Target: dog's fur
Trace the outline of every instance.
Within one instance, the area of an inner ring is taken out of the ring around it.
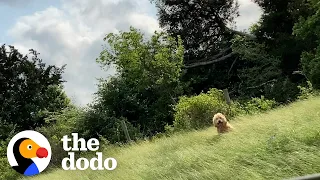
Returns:
[[[216,113],[213,118],[213,125],[217,128],[218,134],[225,133],[231,131],[233,128],[227,120],[225,116],[221,113]]]

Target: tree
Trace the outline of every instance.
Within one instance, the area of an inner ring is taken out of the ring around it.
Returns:
[[[246,92],[246,95],[252,96],[255,94],[262,94],[269,98],[274,98],[278,101],[283,102],[294,100],[297,96],[299,92],[297,85],[305,83],[306,79],[303,75],[295,73],[296,71],[300,69],[300,54],[306,49],[315,47],[315,43],[307,39],[303,39],[292,35],[293,25],[298,21],[299,17],[306,17],[310,12],[308,5],[304,0],[285,0],[281,1],[275,0],[254,0],[263,10],[263,14],[258,23],[251,27],[251,34],[254,34],[256,38],[252,41],[249,39],[234,39],[239,42],[233,45],[233,51],[239,55],[242,60],[243,64],[239,61],[236,67],[239,71],[238,75],[240,78],[240,84],[248,87],[241,90]]]
[[[317,48],[310,48],[304,51],[301,56],[301,62],[303,74],[307,76],[315,88],[320,88],[320,4],[318,0],[309,0],[308,3],[309,9],[311,14],[306,18],[302,16],[300,17],[298,22],[295,25],[293,34],[299,38],[307,41],[313,44],[317,44]]]
[[[180,39],[176,42],[173,38],[162,32],[157,32],[149,39],[144,38],[143,34],[136,29],[131,27],[129,32],[121,32],[118,34],[109,33],[106,37],[109,47],[101,52],[100,56],[96,61],[104,66],[114,65],[118,72],[117,76],[105,81],[105,80],[100,83],[99,91],[97,93],[97,101],[94,108],[99,109],[103,109],[112,116],[119,118],[126,118],[133,126],[138,127],[146,135],[150,135],[162,131],[166,123],[172,123],[173,119],[173,111],[171,106],[176,102],[177,98],[181,93],[181,85],[180,80],[183,57],[184,50]]]
[[[266,88],[269,89],[271,88],[281,75],[281,71],[279,66],[280,62],[278,59],[268,54],[265,50],[265,46],[255,41],[249,40],[243,37],[237,36],[232,40],[232,50],[239,55],[239,59],[237,63],[238,74],[241,81],[238,86],[236,90],[240,95],[242,97],[258,97],[262,95],[266,96],[265,92]]]
[[[185,50],[185,54],[187,58],[185,61],[186,65],[190,59],[192,62],[195,58],[199,59],[219,52],[225,46],[224,41],[230,37],[230,30],[226,25],[233,22],[234,18],[238,16],[237,8],[238,8],[237,2],[230,0],[217,1],[203,0],[178,0],[180,1],[172,0],[159,0],[155,2],[158,9],[158,14],[160,26],[163,28],[174,37],[181,36]]]
[[[247,99],[253,97],[259,97],[263,96],[269,99],[273,99],[279,102],[286,102],[291,101],[295,99],[295,95],[299,92],[297,87],[285,77],[282,76],[281,66],[280,68],[281,61],[279,58],[272,55],[268,53],[265,43],[260,43],[255,40],[251,40],[240,36],[236,36],[232,41],[232,48],[233,52],[237,53],[239,57],[236,64],[234,65],[237,70],[237,75],[239,76],[240,82],[237,83],[234,89],[230,90],[232,94],[236,94],[240,99]],[[251,29],[257,26],[254,25]]]
[[[69,101],[62,89],[61,83],[63,82],[61,78],[64,68],[65,67],[59,68],[52,65],[47,66],[38,58],[38,54],[36,51],[31,49],[32,59],[28,61],[28,56],[24,56],[20,53],[13,46],[9,46],[9,52],[4,44],[0,49],[0,102],[1,106],[0,111],[0,122],[1,138],[5,138],[8,132],[14,128],[18,131],[28,129],[33,129],[42,125],[45,123],[44,119],[48,113],[58,111],[65,107],[69,104]]]
[[[300,16],[307,17],[310,12],[304,0],[254,0],[264,11],[260,20],[251,30],[250,34],[235,31],[227,26],[233,23],[233,19],[238,16],[237,7],[237,2],[232,0],[211,1],[209,0],[181,0],[177,1],[167,0],[156,0],[160,25],[173,36],[181,35],[186,51],[184,58],[185,72],[183,75],[183,81],[189,84],[190,93],[199,93],[202,91],[206,91],[213,87],[220,89],[225,88],[232,89],[235,95],[255,96],[261,94],[269,94],[269,96],[277,99],[282,102],[294,99],[299,91],[297,85],[305,82],[305,77],[292,73],[299,69],[300,65],[300,54],[305,50],[316,46],[309,40],[302,40],[292,35],[292,29],[294,24]],[[232,40],[245,43],[250,46],[235,48],[234,43],[232,46]],[[274,87],[282,87],[282,91],[276,91]],[[263,52],[261,58],[258,54]],[[242,37],[242,40],[234,35]],[[256,55],[256,59],[251,58]],[[255,80],[249,76],[255,77]],[[283,96],[284,93],[289,96]],[[264,68],[269,65],[270,67]]]
[[[231,0],[223,0],[219,1],[203,0],[154,0],[155,3],[158,9],[158,15],[160,26],[166,30],[173,37],[181,36],[185,48],[184,61],[184,67],[185,69],[182,80],[189,84],[188,92],[185,93],[199,93],[202,91],[206,91],[213,87],[220,88],[232,88],[233,84],[240,81],[235,73],[233,68],[231,68],[237,58],[236,54],[232,50],[230,41],[236,33],[237,34],[251,39],[255,36],[234,30],[228,26],[232,25],[234,20],[238,15],[238,5],[237,1]]]
[[[299,69],[300,59],[301,52],[307,49],[311,48],[315,46],[315,44],[308,41],[304,41],[292,35],[294,25],[300,17],[305,17],[309,16],[310,12],[309,8],[305,0],[253,0],[263,9],[263,13],[258,26],[254,32],[254,33],[260,42],[264,42],[266,44],[267,52],[272,55],[280,58],[281,62],[280,66],[281,66],[283,76],[287,76],[293,81],[299,80],[296,75],[291,74]]]

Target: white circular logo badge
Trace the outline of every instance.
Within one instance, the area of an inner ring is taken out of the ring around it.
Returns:
[[[13,169],[22,174],[26,176],[32,176],[41,173],[45,169],[46,169],[50,162],[51,158],[51,148],[50,144],[46,138],[42,134],[35,131],[30,130],[26,130],[19,133],[14,136],[10,141],[7,148],[7,158],[9,163]]]

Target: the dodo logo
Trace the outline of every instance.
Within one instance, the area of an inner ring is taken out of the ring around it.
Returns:
[[[18,172],[24,175],[28,176],[32,176],[38,174],[44,170],[49,164],[51,157],[51,147],[47,139],[41,134],[35,131],[27,130],[28,131],[23,131],[15,135],[10,141],[7,148],[7,156],[9,163],[12,167],[14,169]]]

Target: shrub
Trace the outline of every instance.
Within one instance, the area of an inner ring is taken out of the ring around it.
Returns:
[[[278,78],[278,80],[270,85],[265,87],[265,92],[264,97],[267,99],[274,99],[276,102],[286,104],[292,102],[294,102],[299,94],[299,90],[297,86],[297,83],[293,83],[288,77],[281,77],[283,78]],[[260,96],[256,96],[254,97],[258,97]]]
[[[300,93],[298,97],[299,100],[307,99],[308,98],[314,94],[314,90],[312,85],[310,81],[307,81],[307,85],[305,86],[298,86],[298,87],[300,91]]]
[[[18,179],[19,176],[22,176],[18,173],[11,167],[10,166],[8,162],[6,157],[2,157],[1,155],[0,160],[0,179],[7,180],[14,180]]]
[[[21,175],[11,168],[11,167],[8,161],[6,156],[7,150],[7,146],[9,142],[10,137],[9,139],[4,141],[0,141],[0,179],[7,180],[13,180],[18,179],[19,175],[20,177]]]
[[[206,93],[202,93],[196,96],[188,97],[185,96],[181,97],[178,103],[174,108],[175,111],[173,127],[167,126],[165,128],[168,132],[172,132],[174,126],[174,131],[184,129],[199,129],[210,126],[212,123],[212,118],[215,113],[220,112],[224,114],[229,117],[236,115],[236,110],[233,106],[229,107],[225,101],[222,90],[212,89]]]
[[[168,125],[164,126],[166,134],[170,134],[182,130],[201,129],[212,125],[212,118],[215,113],[220,112],[226,115],[229,121],[235,116],[241,114],[251,114],[258,113],[270,110],[278,105],[275,100],[271,100],[267,99],[263,96],[259,98],[253,98],[248,101],[243,101],[241,102],[235,101],[229,106],[226,102],[223,95],[223,91],[215,89],[211,89],[208,93],[202,93],[196,96],[188,97],[185,96],[181,97],[178,103],[174,108],[175,112],[173,125]]]
[[[63,149],[62,142],[61,140],[64,135],[71,135],[71,133],[75,132],[79,132],[80,128],[81,120],[82,119],[84,115],[84,111],[80,109],[74,107],[70,107],[70,108],[65,109],[60,113],[49,116],[46,120],[46,122],[50,124],[50,125],[35,129],[39,132],[43,134],[47,138],[50,143],[52,151],[53,156],[52,157],[50,165],[52,166],[59,165],[64,157],[67,157],[67,153]]]
[[[118,118],[113,116],[110,116],[107,112],[96,110],[89,110],[86,114],[81,123],[82,128],[83,136],[91,138],[95,138],[104,137],[108,142],[113,143],[126,142],[126,138],[124,132],[122,128],[121,121],[124,121],[127,127],[128,132],[131,139],[132,140],[136,140],[143,137],[139,130],[139,127],[134,127],[131,123],[127,121],[127,119],[122,117]]]
[[[237,107],[239,108],[244,112],[248,114],[253,114],[267,111],[272,109],[276,107],[277,106],[277,102],[274,100],[269,100],[267,99],[263,96],[259,97],[261,98],[253,98],[250,100],[241,104]]]

